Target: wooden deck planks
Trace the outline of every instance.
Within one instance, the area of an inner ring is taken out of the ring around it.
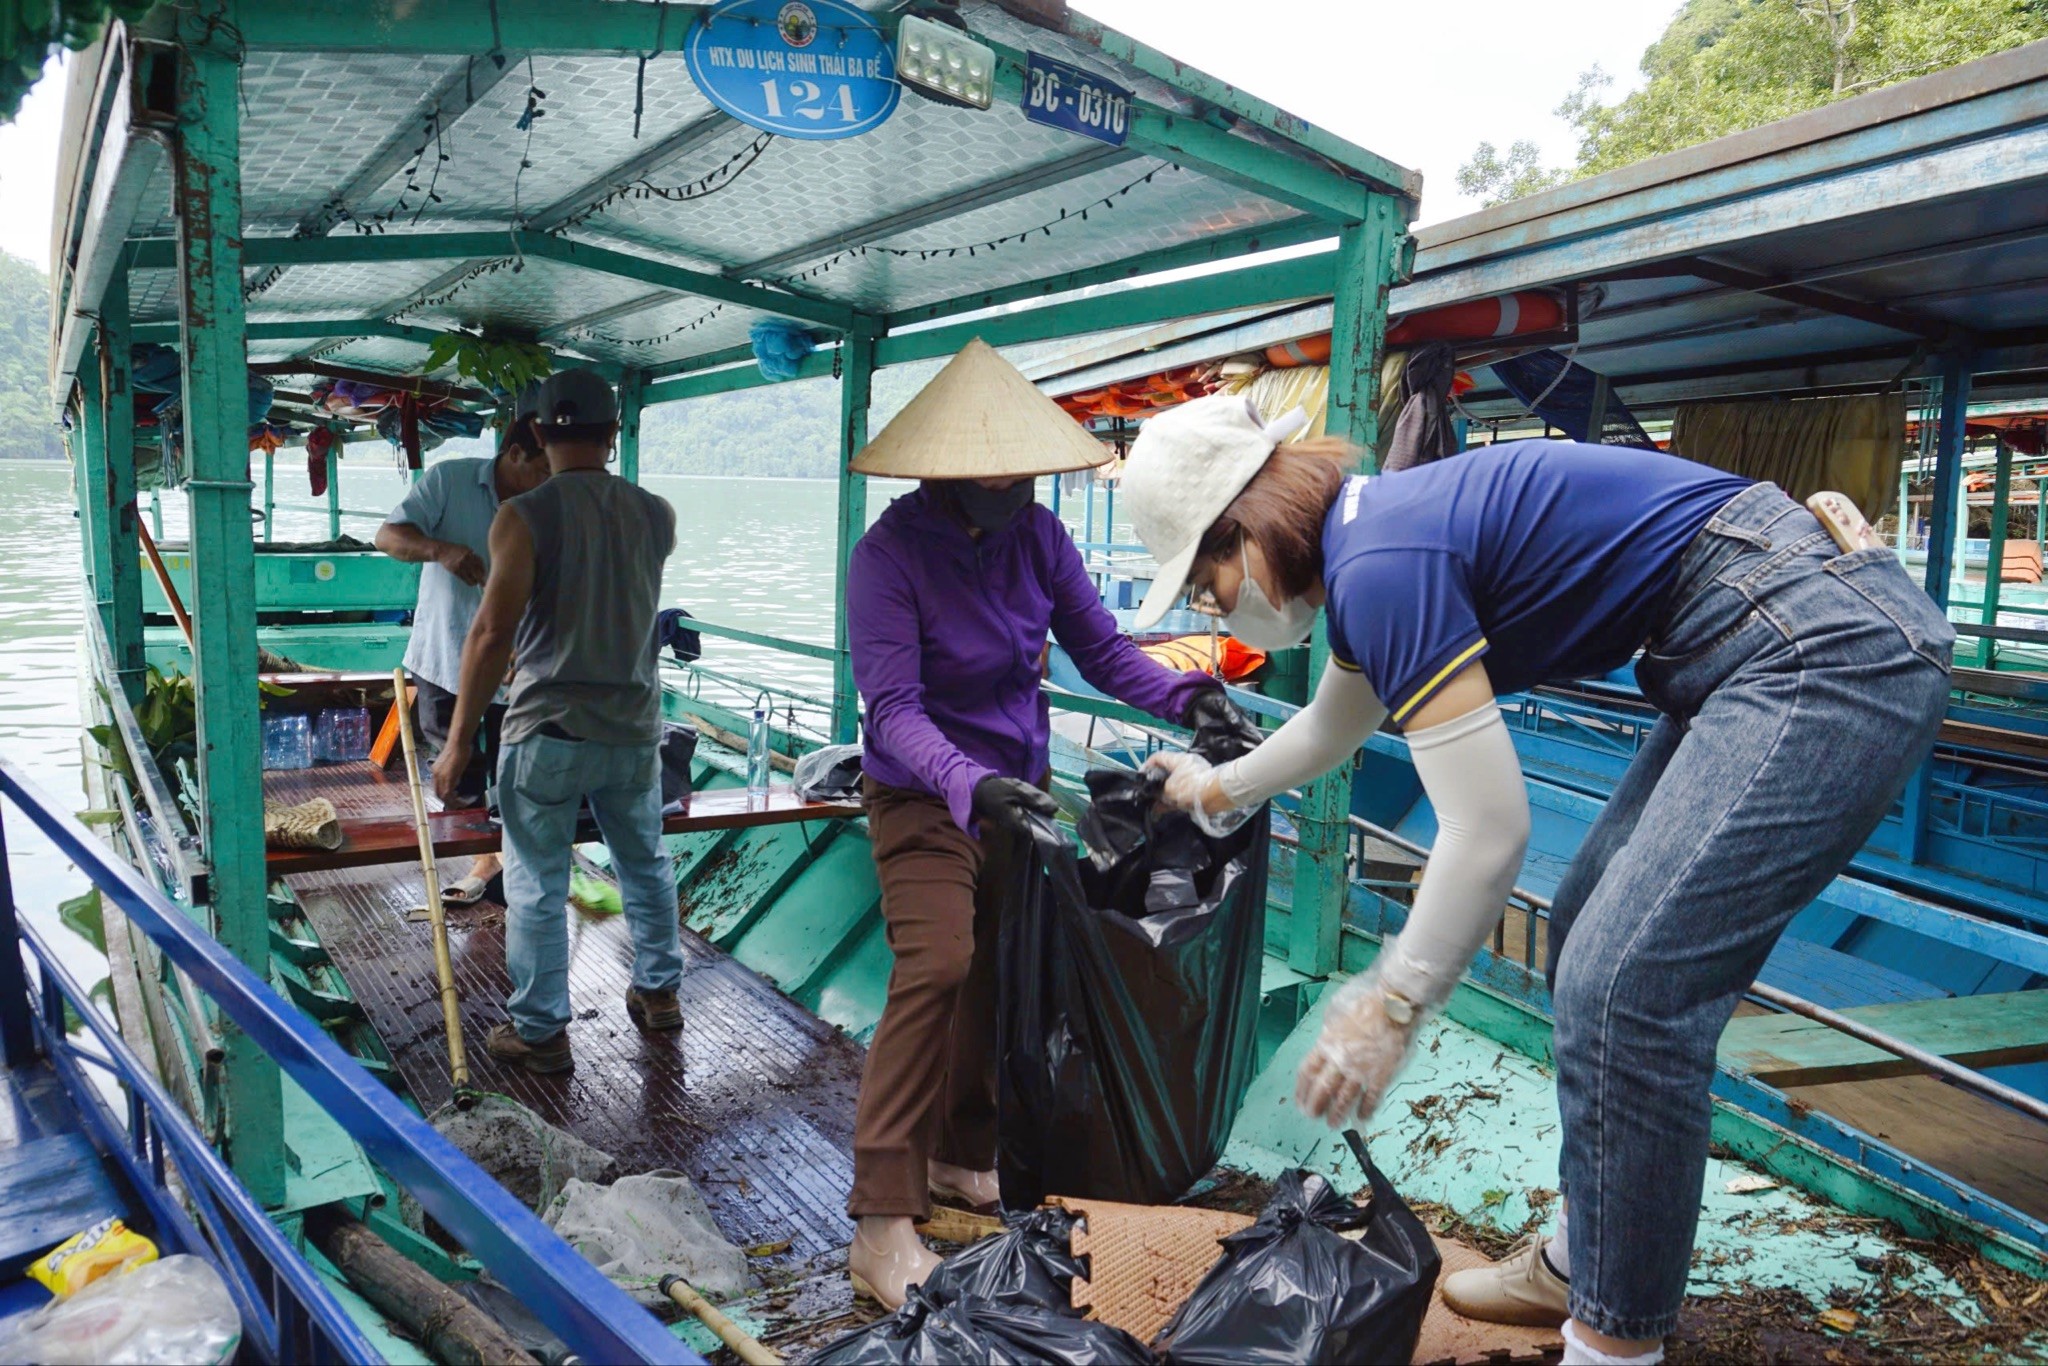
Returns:
[[[2048,1059],[2048,990],[2001,993],[1850,1008],[1840,1013],[1894,1037],[1977,1069]],[[1911,1075],[1921,1070],[1914,1064],[1821,1024],[1789,1013],[1739,1016],[1729,1024],[1719,1044],[1719,1062],[1769,1084],[1782,1087],[1817,1085]]]
[[[754,1266],[833,1267],[852,1234],[844,1208],[851,1181],[852,1120],[864,1049],[782,996],[772,985],[685,929],[686,974],[679,990],[687,1024],[679,1035],[643,1034],[626,1016],[622,994],[630,981],[631,949],[623,918],[564,910],[570,928],[573,1072],[544,1078],[501,1066],[483,1050],[484,1034],[505,1015],[504,911],[489,907],[450,914],[450,940],[474,1085],[506,1094],[620,1159],[623,1174],[669,1168],[689,1175],[708,1201],[724,1235],[742,1247],[790,1240],[792,1251]],[[429,1111],[449,1097],[447,1063],[427,925],[407,918],[424,894],[417,867],[388,866],[296,874],[289,883],[388,1049],[409,1092]]]

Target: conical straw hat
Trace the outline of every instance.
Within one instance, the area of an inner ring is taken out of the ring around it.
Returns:
[[[977,338],[964,347],[851,462],[854,473],[922,479],[985,479],[1058,473],[1101,465],[1108,459],[1108,450],[990,346]]]

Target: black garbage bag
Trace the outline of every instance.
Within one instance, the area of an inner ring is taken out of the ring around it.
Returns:
[[[1267,882],[1269,813],[1263,809],[1228,837],[1209,838],[1184,813],[1156,811],[1157,776],[1106,771],[1088,776],[1093,803],[1079,825],[1091,854],[1084,862],[1052,822],[1041,822],[1014,901],[1006,908],[1000,934],[998,1162],[1004,1206],[1029,1210],[1053,1193],[1145,1204],[1169,1201],[1188,1191],[1218,1160],[1255,1069],[1260,965]]]
[[[1045,1364],[1052,1366],[1128,1366],[1153,1362],[1152,1352],[1130,1334],[1100,1322],[1081,1318],[1071,1309],[1061,1312],[1027,1304],[1004,1304],[972,1295],[946,1296],[912,1285],[901,1310],[828,1345],[811,1360],[811,1366],[960,1366],[964,1363],[986,1363],[990,1366]]]
[[[1089,1279],[1088,1262],[1071,1251],[1071,1235],[1079,1217],[1061,1208],[1051,1207],[1005,1216],[1006,1229],[946,1258],[924,1283],[925,1292],[946,1300],[966,1296],[1012,1305],[1028,1305],[1073,1314],[1071,1285],[1074,1278]]]
[[[1442,1263],[1427,1230],[1367,1156],[1355,1133],[1347,1135],[1370,1183],[1370,1204],[1361,1207],[1341,1197],[1323,1177],[1297,1170],[1281,1175],[1275,1194],[1254,1225],[1222,1239],[1223,1254],[1153,1343],[1163,1361],[1191,1366],[1209,1363],[1371,1363],[1411,1361]],[[1362,1237],[1341,1236],[1362,1228]]]

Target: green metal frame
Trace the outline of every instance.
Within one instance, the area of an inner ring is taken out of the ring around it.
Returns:
[[[178,103],[179,147],[173,162],[180,223],[178,272],[181,303],[185,434],[194,578],[189,607],[194,622],[199,766],[215,935],[241,961],[266,974],[270,958],[257,670],[253,540],[251,532],[239,151],[239,65],[235,57],[198,39],[185,48]],[[233,1025],[224,1025],[225,1093],[230,1120],[229,1155],[238,1176],[265,1207],[278,1205],[287,1192],[280,1076],[275,1062]]]

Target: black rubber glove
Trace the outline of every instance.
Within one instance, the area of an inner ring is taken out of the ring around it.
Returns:
[[[1031,833],[1030,816],[1034,814],[1050,819],[1057,818],[1058,808],[1050,795],[1038,787],[1018,779],[991,775],[977,782],[973,795],[973,810],[979,821],[1027,836]]]
[[[1264,734],[1254,722],[1232,702],[1221,688],[1204,688],[1196,697],[1185,714],[1182,723],[1195,733],[1191,749],[1213,764],[1235,759],[1257,747],[1263,740]]]

